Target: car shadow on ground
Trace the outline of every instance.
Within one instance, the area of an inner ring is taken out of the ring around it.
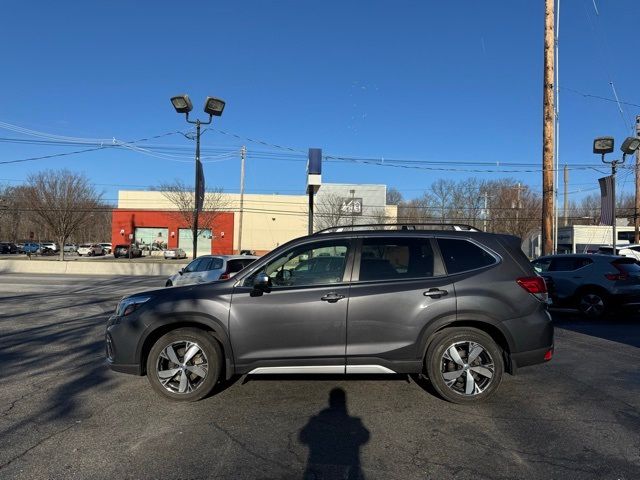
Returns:
[[[577,311],[564,310],[562,311],[552,311],[553,322],[555,327],[628,345],[640,348],[640,316],[638,313],[620,312],[613,312],[603,318],[595,320],[586,318],[580,315]]]

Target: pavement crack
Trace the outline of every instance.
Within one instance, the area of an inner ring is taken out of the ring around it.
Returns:
[[[0,470],[8,466],[12,463],[21,458],[39,446],[51,439],[67,431],[75,426],[75,424],[72,424],[47,436],[40,440],[35,444],[25,450],[16,456],[10,459],[6,462],[0,465]]]

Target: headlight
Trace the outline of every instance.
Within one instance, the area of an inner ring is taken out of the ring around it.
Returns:
[[[121,300],[117,307],[116,312],[116,316],[125,316],[129,315],[139,308],[139,306],[148,301],[152,297],[148,296],[135,296],[133,297],[128,297]]]

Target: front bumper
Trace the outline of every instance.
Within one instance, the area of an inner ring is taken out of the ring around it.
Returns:
[[[136,321],[127,317],[125,321],[121,318],[114,315],[108,319],[105,335],[105,348],[106,362],[111,369],[118,372],[136,375],[143,375],[143,369],[137,357],[138,340],[141,336],[142,330]]]

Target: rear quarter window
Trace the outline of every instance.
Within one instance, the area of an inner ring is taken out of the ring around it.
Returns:
[[[492,265],[498,262],[495,258],[481,247],[465,239],[456,239],[438,238],[437,241],[448,274],[454,274],[477,269]]]

